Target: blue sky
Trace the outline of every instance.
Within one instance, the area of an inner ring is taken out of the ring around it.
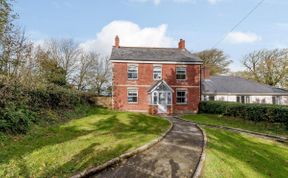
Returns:
[[[210,48],[218,41],[244,16],[260,1],[258,0],[113,0],[40,0],[17,0],[14,6],[15,10],[20,16],[18,23],[22,26],[33,41],[38,42],[51,38],[72,38],[79,42],[83,48],[97,51],[108,56],[113,44],[113,38],[117,33],[120,37],[120,45],[134,46],[147,46],[176,47],[179,39],[182,38],[186,40],[186,48],[192,51],[198,51]],[[288,0],[265,0],[263,4],[230,34],[216,47],[224,50],[234,62],[230,67],[234,71],[241,69],[241,65],[239,62],[245,54],[257,49],[268,48],[278,48],[288,47]]]

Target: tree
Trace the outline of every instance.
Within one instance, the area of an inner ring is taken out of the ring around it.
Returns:
[[[90,85],[92,86],[92,90],[93,90],[99,95],[100,95],[102,90],[105,85],[109,85],[109,82],[111,82],[112,73],[111,68],[111,64],[108,58],[109,57],[104,57],[106,58],[98,58],[97,64],[94,71],[91,73],[91,77],[92,79]]]
[[[58,63],[66,72],[66,80],[68,81],[72,80],[74,71],[76,70],[77,64],[76,66],[76,61],[77,61],[81,52],[80,48],[79,48],[77,43],[72,39],[62,39],[58,40],[54,39],[50,39],[52,40],[47,41],[45,45],[46,45],[47,49],[49,52],[52,58],[54,58]]]
[[[246,55],[242,61],[242,63],[246,69],[245,71],[246,73],[246,77],[252,79],[256,80],[258,82],[266,84],[273,86],[288,86],[288,49],[278,49],[268,50],[265,49],[261,50],[255,51]]]
[[[91,52],[85,53],[83,52],[80,57],[80,58],[78,66],[77,73],[74,77],[73,83],[74,82],[78,90],[85,90],[89,88],[89,87],[91,88],[90,84],[92,84],[92,82],[94,75],[98,69],[98,65],[99,55],[95,53]]]
[[[14,13],[13,15],[12,6],[9,0],[0,0],[0,39],[2,35],[2,34],[6,32],[5,31],[9,26],[13,25],[12,22],[16,17],[16,16]]]
[[[217,49],[209,49],[199,52],[195,53],[199,58],[203,60],[205,66],[208,66],[210,70],[211,75],[227,73],[229,71],[228,66],[232,61],[228,59],[228,56],[224,54],[224,51]]]
[[[39,72],[42,77],[46,83],[50,84],[54,84],[60,86],[65,86],[67,85],[66,80],[66,71],[60,66],[58,64],[57,60],[50,56],[49,52],[44,52],[46,51],[39,50],[36,56],[37,60],[39,63]]]
[[[10,76],[17,77],[21,74],[19,74],[22,64],[23,66],[31,54],[32,47],[32,43],[28,41],[24,32],[20,28],[15,26],[13,22],[17,15],[13,14],[12,6],[9,2],[4,0],[0,0],[0,11],[1,9],[0,16],[0,73],[10,77]]]

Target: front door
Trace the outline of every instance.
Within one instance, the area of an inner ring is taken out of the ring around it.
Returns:
[[[167,113],[167,93],[165,92],[159,92],[159,100],[158,109],[158,113]]]

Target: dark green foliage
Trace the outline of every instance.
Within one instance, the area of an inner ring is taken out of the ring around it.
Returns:
[[[71,89],[67,89],[56,85],[51,85],[46,88],[32,90],[28,92],[30,100],[29,101],[30,105],[37,108],[49,108],[53,109],[64,108],[73,108],[75,105],[80,104],[81,100],[81,96],[79,92],[75,90]]]
[[[28,110],[27,106],[28,98],[23,89],[18,83],[18,82],[14,80],[10,80],[10,81],[5,78],[1,78],[0,83],[0,132],[18,133],[22,133],[26,132],[29,127],[34,120],[34,116],[33,112]]]
[[[69,110],[73,110],[76,106],[88,104],[92,104],[90,99],[91,95],[87,95],[83,94],[78,91],[71,89],[58,86],[53,84],[49,85],[44,88],[28,89],[19,84],[20,83],[15,80],[10,81],[6,78],[0,80],[0,132],[11,133],[15,134],[18,133],[24,133],[28,131],[31,125],[31,124],[41,122],[61,121],[65,117],[63,112],[69,112]]]
[[[228,116],[237,117],[257,122],[260,121],[264,121],[274,123],[284,123],[287,127],[288,129],[288,106],[274,105],[252,104],[245,104],[228,102],[214,101],[201,101],[199,111],[202,113],[219,114]]]
[[[40,70],[42,74],[44,79],[50,84],[54,84],[60,86],[65,86],[67,85],[66,78],[66,71],[61,67],[59,65],[57,61],[49,56],[49,52],[45,52],[41,51],[43,52],[39,52],[38,57],[40,65]]]

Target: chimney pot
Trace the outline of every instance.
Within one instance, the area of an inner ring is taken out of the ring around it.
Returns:
[[[180,40],[178,44],[178,48],[181,49],[185,49],[185,40],[181,39]]]
[[[115,48],[119,48],[120,47],[119,43],[120,45],[120,40],[118,35],[116,35],[115,40]]]

